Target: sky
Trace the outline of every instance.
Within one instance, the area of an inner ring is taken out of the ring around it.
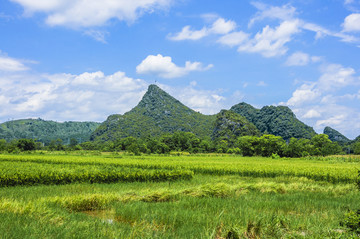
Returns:
[[[287,0],[268,1],[210,0],[43,0],[0,0],[0,122],[17,119],[32,118],[59,121],[104,121],[110,114],[123,114],[136,106],[150,84],[156,84],[189,107],[204,114],[213,114],[241,102],[246,102],[258,108],[268,105],[281,105],[290,107],[298,119],[313,127],[317,133],[322,133],[325,126],[330,126],[352,139],[360,135],[360,0]]]

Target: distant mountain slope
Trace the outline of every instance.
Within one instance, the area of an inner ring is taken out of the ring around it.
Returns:
[[[222,110],[217,114],[212,135],[212,140],[227,139],[230,143],[234,143],[237,137],[250,135],[253,136],[260,136],[260,132],[255,125],[249,122],[245,117],[238,114],[232,111],[228,110]]]
[[[262,133],[271,134],[282,137],[286,140],[292,137],[299,138],[310,138],[316,134],[312,127],[308,126],[302,122],[298,120],[293,112],[288,107],[284,106],[265,106],[259,110],[248,104],[244,103],[239,103],[239,104],[232,106],[230,110],[241,115],[245,117],[259,129]]]
[[[113,140],[117,138],[121,138],[131,136],[139,138],[144,137],[156,137],[168,133],[173,133],[177,131],[191,132],[202,138],[209,138],[212,132],[215,116],[204,115],[189,108],[155,85],[150,85],[147,91],[138,105],[128,112],[123,115],[116,114],[108,117],[91,136],[91,140]]]
[[[100,125],[100,123],[92,122],[68,122],[60,123],[52,121],[47,121],[40,119],[24,119],[18,120],[10,121],[0,124],[0,138],[10,141],[14,139],[27,138],[32,138],[44,143],[48,143],[52,140],[60,138],[65,144],[68,143],[71,138],[75,138],[80,142],[88,141],[92,132]]]
[[[332,128],[327,126],[324,130],[323,133],[329,136],[329,139],[334,142],[338,142],[339,144],[344,145],[351,142],[351,140],[350,140],[346,137],[336,130]]]

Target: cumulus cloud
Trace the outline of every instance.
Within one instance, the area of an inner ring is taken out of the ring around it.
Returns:
[[[102,71],[97,72],[87,72],[77,75],[61,73],[59,74],[43,74],[33,75],[26,73],[0,75],[0,86],[1,96],[0,100],[2,105],[0,112],[0,119],[38,117],[62,121],[69,120],[74,120],[85,121],[89,120],[96,121],[103,121],[108,115],[116,113],[123,113],[129,110],[136,105],[144,93],[147,87],[147,83],[140,79],[135,79],[126,76],[124,72],[117,72],[106,76]]]
[[[337,32],[331,31],[317,24],[310,22],[305,21],[295,17],[297,15],[296,8],[295,8],[289,4],[286,4],[282,6],[273,6],[262,3],[256,2],[251,3],[259,10],[255,15],[249,22],[249,27],[251,27],[256,21],[260,21],[266,19],[276,19],[282,21],[280,22],[298,20],[300,24],[299,27],[302,29],[314,32],[316,33],[315,38],[318,39],[326,36],[330,36],[340,38],[341,41],[348,42],[359,42],[360,39],[351,35],[341,32]],[[351,17],[350,22],[350,26],[354,27],[356,23],[355,17]],[[358,27],[359,25],[355,26]]]
[[[311,109],[305,113],[302,117],[302,118],[309,119],[313,118],[317,118],[321,117],[321,112],[320,114],[317,110],[313,109]]]
[[[205,26],[198,30],[193,29],[190,25],[183,27],[181,31],[175,34],[169,34],[168,39],[176,41],[189,40],[199,40],[212,34],[218,34],[222,35],[216,41],[217,43],[231,47],[237,47],[238,52],[257,53],[267,58],[281,56],[286,54],[288,50],[287,44],[295,38],[295,35],[303,31],[310,31],[315,33],[315,39],[319,39],[328,36],[339,38],[342,42],[356,43],[360,42],[360,39],[343,31],[338,32],[329,30],[315,23],[305,21],[297,17],[298,14],[295,7],[288,4],[280,6],[273,6],[259,2],[250,3],[259,11],[249,20],[248,27],[250,28],[256,23],[268,19],[278,20],[279,25],[274,27],[269,25],[264,26],[261,31],[257,32],[252,38],[253,34],[242,31],[235,31],[237,24],[233,21],[227,21],[222,18],[218,18],[215,14],[206,15],[206,19],[214,21],[211,26]],[[310,61],[314,62],[319,61],[319,57],[312,57],[302,54],[295,54],[288,59],[287,65],[307,65]],[[354,17],[349,17],[349,24],[346,23],[347,29],[351,29],[355,30],[358,25]]]
[[[20,60],[9,57],[1,54],[1,50],[0,52],[0,71],[13,72],[21,71],[25,71],[28,70],[28,67],[23,64]]]
[[[344,31],[348,32],[359,31],[360,31],[360,14],[358,13],[354,13],[349,15],[345,18],[343,25]]]
[[[130,1],[126,0],[119,0],[115,1],[111,0],[102,0],[104,1],[90,0],[86,1],[80,0],[49,0],[45,1],[39,0],[10,0],[21,5],[24,9],[25,15],[29,16],[37,12],[46,14],[46,24],[53,26],[64,26],[72,28],[77,27],[88,27],[101,26],[107,23],[109,20],[114,19],[121,21],[133,22],[145,12],[151,12],[157,9],[162,9],[167,8],[171,4],[172,0],[134,0]]]
[[[305,103],[312,102],[313,102],[321,96],[321,92],[317,89],[316,90],[315,84],[303,84],[302,86],[297,89],[292,93],[292,97],[288,100],[286,104],[289,106],[299,106]]]
[[[173,35],[169,35],[168,38],[171,40],[175,41],[190,40],[198,40],[203,38],[209,34],[207,28],[203,28],[200,30],[192,30],[191,31],[190,26],[186,26],[182,28],[181,32],[177,33]]]
[[[202,29],[198,30],[193,30],[192,31],[191,26],[187,26],[183,27],[181,31],[175,34],[170,34],[168,37],[169,39],[174,41],[191,40],[198,40],[203,38],[212,34],[226,34],[232,31],[236,28],[236,24],[235,22],[230,20],[226,20],[222,18],[219,18],[215,21],[214,21],[210,27],[203,27]]]
[[[296,52],[294,53],[288,57],[287,62],[286,60],[286,65],[291,66],[303,66],[308,64],[310,60],[310,56],[308,54],[301,52]]]
[[[359,105],[358,100],[360,81],[360,77],[358,76],[353,68],[347,67],[337,64],[328,64],[320,68],[321,75],[318,80],[311,83],[306,83],[297,88],[287,102],[281,104],[289,106],[296,112],[300,119],[311,125],[319,132],[321,132],[325,126],[330,126],[351,137],[356,137],[360,132],[354,132],[352,129],[355,125],[360,126],[358,119],[360,116],[360,112],[358,108],[353,108],[350,102],[353,101],[353,105]],[[356,92],[352,93],[347,92],[344,96],[342,89],[345,88]]]
[[[233,32],[225,35],[220,38],[219,38],[217,42],[223,45],[226,45],[231,47],[240,45],[242,43],[246,41],[248,41],[249,36],[250,35],[244,32],[240,31],[238,32]]]
[[[286,21],[282,22],[279,26],[274,29],[269,26],[264,27],[261,32],[257,33],[253,38],[239,46],[238,51],[241,52],[259,53],[266,57],[271,57],[283,55],[287,52],[288,48],[284,45],[290,41],[291,41],[293,35],[300,32],[299,23],[300,23],[298,20]]]
[[[170,94],[187,106],[196,111],[200,112],[204,114],[213,114],[217,113],[224,108],[224,105],[228,105],[228,99],[221,95],[221,92],[218,90],[207,90],[197,89],[193,81],[189,86],[179,88],[177,87],[170,87],[166,85],[162,85],[160,86]]]
[[[255,22],[263,20],[267,18],[274,19],[279,19],[284,21],[293,19],[295,14],[296,14],[296,8],[288,4],[281,6],[272,6],[259,2],[252,2],[251,4],[259,10],[255,15],[249,22],[248,26],[251,27]]]
[[[285,65],[290,66],[303,66],[308,65],[311,61],[311,63],[315,63],[321,61],[321,57],[315,56],[310,56],[309,54],[299,51],[290,55],[287,59],[285,63]]]
[[[322,90],[323,91],[328,91],[337,90],[340,88],[350,85],[354,84],[356,80],[355,76],[355,71],[353,68],[347,67],[343,67],[342,65],[336,64],[331,64],[322,69],[323,73],[318,81],[318,88]],[[359,82],[359,77],[358,80]]]
[[[150,55],[145,58],[136,68],[137,74],[152,74],[164,78],[177,78],[186,75],[192,71],[206,71],[214,66],[210,63],[208,66],[204,66],[199,62],[194,62],[186,61],[185,66],[181,67],[177,66],[176,64],[172,62],[172,58],[169,56],[163,56],[160,54],[156,55]]]

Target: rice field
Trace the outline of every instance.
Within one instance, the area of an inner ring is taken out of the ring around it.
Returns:
[[[45,152],[36,154],[0,155],[0,238],[7,238],[351,238],[356,237],[339,224],[347,211],[360,208],[360,195],[355,184],[360,166],[360,158],[325,158],[277,159],[228,155],[179,155],[167,156],[157,155],[135,156],[120,154],[103,154],[83,152],[79,155],[71,154],[53,154]]]

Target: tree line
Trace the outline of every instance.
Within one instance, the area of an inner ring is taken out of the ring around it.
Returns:
[[[64,145],[61,139],[53,140],[47,145],[32,139],[21,139],[8,142],[0,138],[0,151],[13,152],[39,150],[48,150],[52,151],[67,150],[94,150],[111,152],[122,151],[130,152],[136,155],[142,154],[167,154],[173,151],[195,153],[220,153],[239,154],[244,156],[287,157],[322,156],[349,153],[349,148],[343,148],[336,142],[332,142],[326,134],[319,134],[314,136],[310,139],[301,139],[292,138],[286,141],[281,137],[269,134],[258,136],[242,136],[230,140],[225,137],[214,140],[207,140],[199,138],[195,134],[188,132],[174,132],[176,133],[164,135],[158,138],[148,137],[139,139],[132,137],[120,138],[112,141],[100,142],[90,141],[79,144],[76,139],[71,139],[69,145]],[[355,154],[360,154],[360,141],[351,146],[350,151]]]

